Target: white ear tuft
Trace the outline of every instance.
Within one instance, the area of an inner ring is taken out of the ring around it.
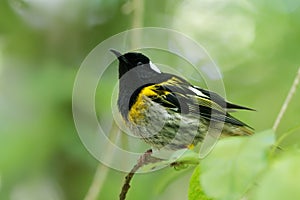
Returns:
[[[157,66],[150,61],[149,64],[151,69],[159,73],[161,73],[161,72]]]

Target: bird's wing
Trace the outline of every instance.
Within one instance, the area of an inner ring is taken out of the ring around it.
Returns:
[[[173,76],[161,82],[151,85],[145,87],[144,91],[153,91],[148,93],[149,95],[146,94],[151,100],[155,102],[160,104],[166,108],[178,113],[185,114],[191,114],[196,116],[194,117],[199,117],[199,115],[204,118],[211,120],[225,122],[240,126],[247,126],[246,124],[240,121],[228,114],[226,110],[226,104],[229,105],[223,98],[215,93],[210,93],[209,91],[193,86],[189,83],[183,79],[176,76]],[[230,104],[231,108],[244,109],[248,109],[243,107],[232,104]]]
[[[206,90],[197,86],[191,86],[196,89],[200,91],[211,99],[218,104],[224,108],[228,111],[229,110],[239,109],[246,110],[250,110],[255,111],[254,109],[243,106],[242,106],[228,102],[222,97],[216,93],[208,90]]]

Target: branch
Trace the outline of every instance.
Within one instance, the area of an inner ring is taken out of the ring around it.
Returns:
[[[145,165],[150,164],[148,163],[153,163],[162,161],[163,160],[155,157],[153,157],[151,156],[152,152],[151,148],[150,150],[148,150],[142,155],[140,157],[137,163],[132,169],[129,173],[125,178],[125,182],[124,183],[120,194],[119,197],[120,200],[125,200],[126,198],[126,194],[127,194],[130,187],[130,183],[134,175],[137,171],[140,168]]]
[[[289,104],[294,94],[299,83],[300,77],[300,68],[299,66],[297,74],[292,85],[290,90],[284,102],[274,124],[272,130],[273,128],[274,132],[276,131],[283,116],[286,111]]]
[[[144,15],[144,0],[134,0],[132,1],[133,7],[133,15],[132,24],[132,28],[141,28],[143,27]],[[131,42],[131,46],[133,49],[138,48],[141,42],[141,32],[137,30],[135,30],[132,35]]]
[[[103,184],[106,179],[109,169],[108,167],[102,164],[99,164],[95,173],[93,180],[85,197],[84,200],[96,200],[102,188]],[[118,133],[120,133],[120,131],[115,122],[114,120],[112,126],[112,127],[109,133],[110,139],[111,141],[115,141],[117,137]],[[113,147],[109,145],[108,144],[105,151],[108,152],[114,152],[111,148]],[[113,157],[113,153],[111,154],[105,154],[110,157],[104,159],[107,160],[112,159]]]

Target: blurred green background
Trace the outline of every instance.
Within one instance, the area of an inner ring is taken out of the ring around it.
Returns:
[[[153,26],[169,28],[182,32],[203,45],[220,68],[223,75],[227,98],[231,101],[257,109],[257,112],[242,112],[233,114],[251,125],[258,131],[271,128],[293,81],[300,63],[300,1],[294,0],[230,0],[226,1],[196,0],[185,1],[173,0],[160,1],[90,0],[83,1],[79,0],[0,0],[0,199],[8,199],[17,200],[22,199],[39,200],[84,199],[92,181],[96,169],[99,162],[91,156],[82,144],[75,129],[72,116],[72,90],[74,79],[82,61],[95,46],[110,36],[134,27]],[[188,170],[182,175],[171,168],[135,177],[127,199],[187,199],[187,192],[189,177],[192,171]],[[98,199],[117,199],[125,174],[114,170],[109,170]],[[291,128],[299,126],[300,98],[300,91],[297,91],[277,131],[278,136]],[[287,148],[299,147],[300,136],[295,134],[286,139],[283,146]],[[110,106],[110,101],[96,106],[100,111]],[[105,81],[108,87],[115,83]],[[116,79],[117,71],[112,78]],[[179,178],[171,179],[178,174]]]

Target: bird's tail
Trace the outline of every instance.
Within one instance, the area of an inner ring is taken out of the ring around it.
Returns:
[[[222,135],[221,135],[222,137],[235,136],[249,136],[254,134],[254,130],[246,126],[238,126],[229,124],[225,124],[222,131]]]

